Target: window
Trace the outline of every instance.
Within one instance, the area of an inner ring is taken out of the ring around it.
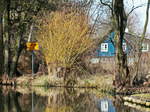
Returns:
[[[98,58],[93,58],[89,61],[93,64],[99,63],[100,59]]]
[[[108,52],[108,43],[102,43],[101,46],[101,52]]]
[[[123,43],[122,48],[124,52],[125,52],[127,48],[126,43]]]
[[[147,52],[149,49],[149,45],[148,44],[144,44],[143,42],[142,47],[142,52]]]

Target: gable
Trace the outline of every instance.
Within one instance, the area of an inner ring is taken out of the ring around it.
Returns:
[[[116,51],[115,46],[114,39],[115,33],[113,32],[111,33],[103,39],[103,41],[99,44],[97,49],[96,52],[96,56],[115,56],[115,49]],[[127,33],[125,33],[122,47],[123,47],[123,51],[127,54],[130,55],[131,53],[131,56],[133,52],[137,52],[138,48],[138,43],[140,39],[138,36]],[[142,48],[142,52],[149,52],[150,50],[150,40],[148,39],[144,39],[142,46],[143,46]]]
[[[106,37],[98,47],[97,52],[97,56],[115,56],[115,49],[116,51],[115,46],[114,39],[115,33],[113,32],[111,33],[110,34],[110,35]],[[124,40],[123,45],[123,51],[126,52],[127,52],[129,48],[128,47],[126,40]]]

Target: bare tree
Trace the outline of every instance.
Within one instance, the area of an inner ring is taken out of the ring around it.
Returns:
[[[111,27],[115,33],[115,38],[114,38],[116,50],[116,54],[115,58],[116,64],[116,70],[114,83],[116,88],[116,91],[121,92],[124,86],[128,86],[129,84],[129,72],[127,64],[127,59],[126,55],[123,51],[122,46],[124,38],[124,34],[127,23],[127,18],[124,8],[124,4],[123,0],[114,0],[111,2],[104,2],[101,0],[100,0],[101,4],[105,5],[105,6],[109,7],[109,8],[111,11]]]
[[[137,63],[135,67],[136,70],[135,73],[131,78],[131,85],[132,85],[134,81],[136,84],[136,79],[138,81],[140,77],[138,76],[140,75],[139,72],[139,68],[141,60],[142,50],[142,44],[144,39],[146,35],[147,28],[149,19],[149,14],[150,0],[148,0],[147,3],[146,16],[144,27],[143,32],[140,38],[140,40],[138,44],[139,49],[138,52]]]
[[[4,36],[3,34],[4,38],[4,74],[10,75],[9,74],[9,69],[10,71],[9,66],[10,68],[9,64],[10,60],[9,61],[10,57],[10,54],[9,56],[10,52],[10,6],[11,0],[6,0],[4,3],[5,9],[4,7],[3,20],[3,26],[4,34],[3,32]]]
[[[130,10],[128,14],[126,14],[124,6],[124,0],[113,0],[112,2],[108,1],[106,1],[100,0],[101,4],[108,7],[110,9],[111,13],[111,27],[115,33],[115,38],[114,38],[116,50],[116,57],[115,55],[116,67],[115,79],[114,83],[116,88],[116,91],[120,92],[124,89],[123,88],[130,86],[130,79],[129,70],[127,64],[127,57],[125,53],[123,51],[122,46],[124,38],[125,29],[127,25],[127,20],[130,14],[136,9],[143,6],[144,5],[142,5],[135,7],[134,4],[131,10]]]
[[[4,6],[3,8],[4,2],[3,0],[1,1],[0,2],[0,13],[1,11],[0,16],[0,60],[1,58],[0,65],[0,77],[3,73],[3,62],[4,64],[3,59],[4,61],[3,57],[4,59],[3,48],[3,21],[2,23],[3,19],[3,14]]]
[[[139,16],[135,13],[134,12],[128,17],[127,24],[128,32],[133,33],[131,34],[136,34],[137,35],[141,33],[140,30],[141,32],[139,25],[140,27],[140,20]]]
[[[115,33],[115,37],[116,53],[116,70],[117,68],[115,75],[115,86],[118,92],[120,92],[121,91],[123,87],[128,86],[129,86],[129,72],[127,64],[127,57],[125,53],[123,51],[122,46],[124,38],[125,29],[127,24],[127,17],[124,9],[124,5],[123,0],[114,0],[113,3],[113,14],[112,19]]]

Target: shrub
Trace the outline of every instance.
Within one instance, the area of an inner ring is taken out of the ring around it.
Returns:
[[[84,14],[79,13],[71,11],[65,12],[67,11],[56,11],[43,17],[40,21],[39,30],[37,34],[38,40],[42,48],[43,53],[49,70],[49,74],[57,74],[58,67],[69,68],[73,67],[78,61],[79,59],[85,51],[86,51],[92,46],[93,42],[91,38],[90,37],[90,33],[91,29],[89,23],[88,17]]]

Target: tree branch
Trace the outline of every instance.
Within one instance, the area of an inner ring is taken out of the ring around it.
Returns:
[[[149,19],[149,10],[150,4],[150,0],[148,0],[146,12],[146,18],[144,26],[144,28],[141,38],[142,42],[143,41],[146,33]]]
[[[127,17],[136,9],[144,6],[146,4],[143,4],[135,7],[133,6],[131,10],[127,15]]]
[[[101,0],[100,0],[101,4],[107,6],[112,12],[113,10],[113,8],[111,7],[112,6],[106,3]]]

